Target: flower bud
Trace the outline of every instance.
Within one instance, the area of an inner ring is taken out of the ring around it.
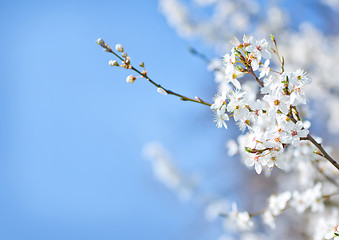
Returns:
[[[157,91],[162,94],[165,95],[169,94],[162,88],[158,88]]]
[[[126,58],[128,56],[126,52],[123,52],[122,55],[122,57]]]
[[[275,37],[271,34],[270,36],[273,43],[276,45],[276,42]]]
[[[245,151],[249,153],[256,153],[255,149],[251,149],[250,147],[245,147]]]
[[[139,65],[140,67],[144,68],[144,62],[140,62]]]
[[[116,44],[115,49],[119,52],[123,52],[124,51],[124,47],[120,44]]]
[[[129,83],[133,83],[136,79],[137,78],[132,75],[130,75],[126,78],[126,82]]]
[[[116,60],[110,60],[109,63],[110,66],[118,66],[119,65]]]
[[[104,47],[104,43],[105,44],[103,40],[104,39],[99,38],[96,42],[97,42],[97,44],[103,47]]]

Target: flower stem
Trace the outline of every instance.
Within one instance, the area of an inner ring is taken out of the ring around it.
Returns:
[[[263,88],[263,84],[260,80],[256,75],[253,70],[251,66],[250,65],[247,69],[249,73],[253,76],[260,86],[262,88]]]

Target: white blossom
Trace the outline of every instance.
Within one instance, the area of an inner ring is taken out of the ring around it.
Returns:
[[[217,109],[216,114],[216,116],[215,121],[218,128],[221,128],[223,125],[227,130],[227,124],[224,122],[229,120],[229,117],[227,113],[226,112],[226,105],[224,105],[219,109]]]
[[[237,205],[233,201],[232,206],[232,212],[228,213],[227,220],[225,223],[226,227],[231,228],[231,229],[234,228],[238,229],[242,231],[251,230],[254,226],[254,224],[248,212],[239,212],[237,209]]]
[[[309,78],[308,73],[301,69],[299,69],[295,72],[294,72],[290,80],[291,83],[295,85],[305,84],[309,84],[313,81]]]
[[[245,102],[243,96],[247,93],[243,92],[237,91],[232,91],[229,96],[230,97],[230,101],[227,105],[227,111],[229,112],[233,112],[234,118],[235,121],[239,121],[238,120],[243,118],[247,118],[249,114],[249,110],[248,109],[245,105]]]
[[[339,225],[331,225],[330,224],[329,229],[328,233],[325,235],[325,239],[331,239],[337,237],[339,237]]]
[[[210,108],[213,109],[217,109],[221,108],[221,107],[224,103],[226,101],[226,97],[227,91],[222,91],[221,94],[217,94],[214,99],[213,103]]]
[[[215,219],[220,216],[221,213],[226,213],[229,209],[229,204],[225,199],[221,199],[221,200],[214,201],[208,205],[206,209],[205,210],[205,216],[207,220],[211,221]]]
[[[239,81],[237,79],[242,73],[236,69],[233,65],[227,65],[227,66],[225,70],[225,78],[226,82],[231,82],[237,89],[241,89],[241,85]]]
[[[275,222],[275,218],[271,212],[269,211],[265,211],[262,215],[262,219],[263,223],[264,223],[273,229],[275,229],[276,225]]]
[[[238,146],[237,142],[233,140],[229,140],[226,146],[227,146],[228,150],[228,155],[230,156],[234,156],[238,151]]]
[[[268,199],[268,208],[267,210],[271,212],[273,216],[277,216],[280,215],[281,211],[285,209],[287,203],[291,198],[291,193],[289,192],[284,192],[277,195],[271,195]]]
[[[290,104],[289,103],[290,101],[289,96],[288,96],[281,94],[276,94],[275,96],[269,95],[265,95],[263,98],[270,106],[269,112],[273,115],[271,116],[275,116],[278,110],[285,114],[288,114]]]
[[[245,160],[245,164],[250,167],[252,167],[254,164],[255,170],[258,173],[256,174],[260,174],[264,165],[266,165],[265,159],[260,157],[259,155],[251,155]]]
[[[252,41],[250,46],[247,47],[246,50],[255,54],[255,57],[260,61],[262,57],[266,59],[270,59],[271,57],[270,48],[266,39],[259,39],[261,40]]]
[[[270,61],[271,60],[267,59],[264,64],[261,68],[259,68],[260,73],[259,78],[260,79],[268,75],[271,69],[269,66],[270,65]]]
[[[322,185],[323,184],[319,183],[314,186],[314,187],[310,188],[303,192],[294,191],[293,194],[291,202],[291,206],[296,209],[297,213],[303,213],[306,209],[311,208],[312,211],[322,211],[324,206],[323,207],[323,202],[321,198],[322,196],[321,189]]]
[[[297,146],[300,140],[300,138],[304,138],[308,135],[309,131],[308,130],[303,128],[303,126],[302,122],[298,121],[297,123],[293,123],[292,120],[285,125],[285,132],[291,137],[290,142],[292,145]]]

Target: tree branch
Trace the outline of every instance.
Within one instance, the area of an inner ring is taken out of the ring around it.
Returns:
[[[212,106],[210,105],[212,104],[205,101],[198,97],[195,97],[195,99],[191,98],[185,96],[165,88],[155,82],[150,78],[148,76],[146,72],[141,72],[133,66],[130,63],[129,68],[137,73],[142,77],[146,79],[152,84],[158,88],[160,88],[164,90],[167,94],[176,96],[180,98],[180,100],[185,101],[189,101],[201,104],[208,106]],[[119,59],[122,61],[125,61],[125,59],[124,59],[112,50],[110,46],[108,45],[102,40],[103,41],[98,42],[99,45],[105,49],[105,51],[106,51],[113,54]]]

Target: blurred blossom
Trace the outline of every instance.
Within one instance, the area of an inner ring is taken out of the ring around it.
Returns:
[[[143,152],[145,157],[149,160],[152,165],[153,171],[156,178],[162,183],[170,190],[175,192],[181,200],[189,200],[193,194],[194,188],[194,183],[192,179],[188,178],[181,173],[174,164],[173,160],[168,152],[160,143],[152,142],[144,146]]]
[[[218,216],[219,218],[221,213],[225,214],[229,209],[229,203],[225,199],[221,199],[221,200],[214,201],[209,204],[205,210],[205,215],[207,219],[207,220],[211,221],[217,218]]]

